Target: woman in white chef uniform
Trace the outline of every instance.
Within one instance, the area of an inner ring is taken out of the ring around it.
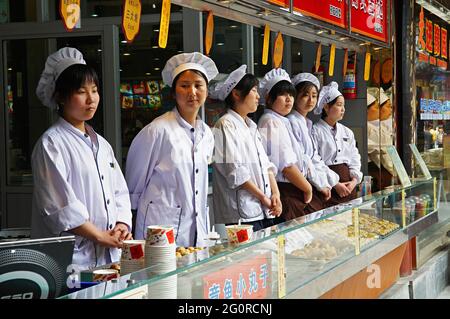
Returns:
[[[319,95],[318,105],[314,112],[321,115],[321,119],[314,125],[313,133],[318,147],[318,153],[329,168],[339,175],[339,182],[333,187],[331,199],[327,202],[328,206],[333,206],[350,200],[356,198],[356,187],[361,181],[363,175],[361,171],[361,158],[357,148],[353,132],[345,126],[338,122],[343,119],[345,111],[345,99],[339,90],[337,82],[333,82],[323,87]]]
[[[281,214],[282,209],[277,184],[275,179],[276,167],[269,161],[261,141],[261,137],[257,129],[257,125],[248,117],[248,113],[253,113],[257,110],[259,98],[258,89],[258,79],[252,74],[246,73],[247,66],[243,65],[230,74],[226,80],[218,83],[210,93],[211,97],[225,102],[227,109],[227,113],[217,121],[214,130],[215,145],[213,171],[213,194],[215,223],[236,224],[240,219],[243,224],[253,224],[253,230],[256,231],[273,225],[273,219]]]
[[[205,246],[209,228],[209,209],[207,205],[208,175],[208,164],[211,160],[214,147],[214,140],[211,130],[198,116],[199,109],[204,103],[208,94],[208,84],[218,73],[215,63],[209,58],[198,52],[178,54],[168,60],[162,72],[163,82],[171,87],[176,106],[170,111],[157,118],[141,130],[131,144],[127,158],[126,169],[126,177],[131,196],[132,209],[137,209],[135,236],[138,240],[145,238],[147,225],[173,225],[178,246]]]
[[[313,125],[312,121],[307,118],[307,114],[312,111],[317,105],[320,86],[320,82],[313,74],[304,72],[298,74],[292,78],[292,82],[296,89],[297,94],[295,99],[293,111],[287,116],[292,126],[293,132],[296,139],[303,149],[305,156],[305,160],[309,162],[314,169],[315,174],[306,177],[314,187],[313,195],[313,199],[307,208],[311,208],[314,212],[326,207],[326,203],[331,197],[331,190],[339,181],[339,176],[330,169],[325,164],[319,154],[312,135]]]
[[[34,183],[32,214],[32,237],[37,238],[58,236],[66,234],[75,234],[76,238],[72,263],[83,269],[91,268],[120,260],[120,248],[123,240],[131,238],[131,206],[127,186],[110,144],[93,130],[85,121],[92,119],[99,103],[98,78],[94,70],[86,65],[81,52],[73,48],[65,47],[49,56],[36,91],[38,97],[45,106],[58,110],[60,117],[55,124],[46,131],[36,143],[32,156],[32,164]]]
[[[279,221],[285,221],[302,216],[309,212],[304,209],[312,199],[312,185],[306,180],[305,176],[310,174],[310,167],[303,160],[304,157],[303,152],[293,134],[291,124],[286,116],[291,112],[294,103],[295,89],[291,82],[289,74],[284,70],[280,68],[273,69],[266,74],[260,84],[260,90],[265,102],[266,108],[263,115],[258,122],[258,129],[263,139],[263,144],[269,158],[275,165],[277,169],[276,179],[279,187],[283,210]]]

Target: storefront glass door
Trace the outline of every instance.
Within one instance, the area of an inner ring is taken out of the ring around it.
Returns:
[[[4,122],[4,132],[0,155],[2,160],[0,179],[1,183],[0,192],[1,223],[0,229],[23,227],[29,227],[31,222],[31,205],[33,181],[31,166],[31,157],[34,146],[39,137],[55,122],[58,117],[55,111],[50,110],[41,103],[35,93],[37,85],[48,55],[65,46],[75,47],[82,52],[87,63],[97,70],[102,88],[102,35],[76,36],[69,36],[61,34],[53,37],[5,40],[2,41],[3,71],[3,78],[4,104],[1,118]],[[99,107],[94,118],[89,122],[99,134],[104,134],[104,110],[101,96]]]

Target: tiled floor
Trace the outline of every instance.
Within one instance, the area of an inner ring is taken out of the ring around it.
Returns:
[[[447,286],[445,290],[444,290],[439,294],[438,299],[450,299],[450,286]]]

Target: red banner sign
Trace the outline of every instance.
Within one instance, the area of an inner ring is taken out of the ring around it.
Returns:
[[[346,1],[340,0],[318,0],[314,1],[294,0],[294,9],[298,11],[307,16],[310,16],[314,18],[343,28],[347,28],[347,8]]]
[[[388,16],[387,9],[390,2],[389,0],[351,0],[351,31],[380,41],[387,42],[388,34]]]
[[[204,298],[209,299],[262,299],[267,297],[271,287],[270,274],[271,276],[271,268],[270,259],[265,254],[246,261],[239,262],[235,264],[224,268],[216,272],[203,276]]]

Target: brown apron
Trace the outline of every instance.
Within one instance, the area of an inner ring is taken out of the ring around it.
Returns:
[[[306,205],[304,212],[305,210],[305,215],[321,210],[327,207],[324,195],[317,190],[317,189],[313,187],[313,196],[311,202]]]
[[[281,222],[286,221],[300,217],[305,215],[304,208],[305,210],[306,205],[304,201],[304,192],[299,189],[291,183],[277,182],[280,194],[280,198],[282,203],[282,214],[276,222]]]
[[[350,195],[344,197],[340,197],[336,191],[334,187],[332,190],[331,197],[326,203],[326,207],[329,207],[344,203],[356,198],[357,196],[356,187],[355,187]],[[351,181],[350,171],[348,165],[343,163],[343,164],[332,165],[328,166],[329,168],[339,175],[340,179],[339,182],[343,183]]]

